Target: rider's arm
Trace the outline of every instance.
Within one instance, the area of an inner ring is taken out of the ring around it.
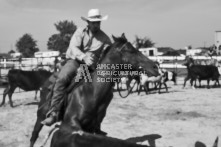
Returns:
[[[83,30],[81,29],[77,29],[75,33],[73,35],[70,41],[69,47],[66,53],[67,58],[77,59],[81,61],[82,61],[82,60],[86,55],[86,54],[82,52],[80,48],[81,48],[82,44],[83,36]]]
[[[107,49],[112,43],[110,38],[109,38],[105,33],[103,37],[104,39],[104,44],[103,42],[104,47],[103,45],[103,51]]]

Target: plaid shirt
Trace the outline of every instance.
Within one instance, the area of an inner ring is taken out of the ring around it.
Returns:
[[[73,35],[70,42],[69,47],[67,50],[66,54],[66,58],[71,59],[77,59],[81,61],[86,56],[86,52],[91,52],[97,57],[99,57],[100,54],[103,48],[104,50],[105,46],[107,46],[111,44],[111,41],[109,37],[102,31],[101,30],[92,36],[92,34],[90,33],[88,28],[82,29],[80,28],[79,27]]]

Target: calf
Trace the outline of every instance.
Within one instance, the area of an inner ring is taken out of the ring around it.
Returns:
[[[217,67],[212,65],[195,65],[193,59],[191,58],[187,58],[187,62],[183,65],[185,65],[187,66],[187,70],[188,72],[187,76],[184,80],[183,88],[185,87],[186,81],[190,79],[191,86],[194,88],[193,85],[193,81],[196,81],[198,78],[200,82],[202,80],[207,80],[207,86],[209,89],[209,84],[210,80],[215,80],[218,85],[220,85],[219,82],[219,77],[220,75]]]
[[[142,89],[143,86],[146,93],[147,95],[149,88],[149,83],[154,83],[155,85],[155,89],[157,89],[157,84],[159,85],[159,89],[158,93],[160,93],[160,91],[162,84],[165,86],[167,93],[168,91],[168,89],[165,81],[166,77],[165,74],[160,75],[155,77],[154,76],[150,77],[146,76],[148,75],[142,74],[141,73],[140,83],[140,87],[138,93],[139,94]]]
[[[92,134],[80,131],[71,133],[65,131],[59,130],[58,129],[53,135],[51,142],[51,147],[60,147],[64,146],[65,147],[147,147],[146,145],[142,145],[119,139],[103,136],[95,134]]]
[[[7,94],[9,97],[9,99],[11,107],[13,107],[12,97],[12,93],[13,95],[15,89],[18,87],[24,90],[25,91],[39,90],[40,88],[46,80],[50,77],[52,73],[48,71],[44,70],[32,71],[24,71],[17,69],[10,69],[8,73],[8,85],[6,89],[4,90],[2,103],[1,104],[0,106],[4,105],[6,96]]]
[[[176,86],[176,82],[177,74],[175,72],[164,70],[160,68],[159,67],[159,71],[160,75],[156,77],[148,77],[147,75],[143,74],[141,74],[140,79],[140,83],[139,81],[140,87],[139,91],[138,89],[138,94],[140,93],[140,89],[141,91],[143,86],[145,90],[147,95],[148,88],[149,90],[148,85],[150,82],[155,84],[155,90],[159,84],[159,89],[158,93],[160,93],[160,91],[162,84],[165,86],[166,90],[167,93],[168,91],[168,90],[166,82],[169,81],[173,81]]]
[[[177,73],[176,73],[172,71],[165,71],[165,82],[170,81],[174,82],[174,85],[177,85]]]

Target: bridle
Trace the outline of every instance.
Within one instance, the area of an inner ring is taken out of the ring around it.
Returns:
[[[131,88],[130,86],[130,89],[127,89],[128,91],[127,95],[123,96],[120,91],[119,84],[120,84],[118,81],[117,86],[117,90],[119,94],[122,98],[126,98],[132,91],[132,89],[134,88],[136,81]],[[127,42],[125,43],[118,49],[123,63],[123,61],[127,62],[123,57],[123,53],[121,52],[124,47],[126,47],[126,45],[130,42]],[[129,81],[131,82],[133,80]],[[129,83],[129,84],[130,84],[130,83]]]
[[[121,50],[129,43],[127,42],[123,44],[120,49],[117,49],[121,51]]]

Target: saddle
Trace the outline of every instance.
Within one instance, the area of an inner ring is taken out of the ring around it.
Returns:
[[[67,86],[65,91],[65,95],[64,96],[63,101],[61,101],[61,111],[58,113],[57,120],[61,120],[62,119],[66,108],[68,104],[68,97],[67,97],[70,92],[75,88],[79,86],[84,80],[84,78],[80,78],[78,82],[76,82],[76,77],[77,76],[73,77],[71,81]],[[53,91],[59,72],[56,72],[47,80],[42,88],[43,90],[47,90],[48,94],[47,93],[46,101],[48,101],[48,105],[49,107],[51,106],[51,102],[53,95]],[[89,69],[89,73],[91,74],[94,70],[94,68],[87,68]],[[51,111],[49,111],[46,115],[47,117],[49,113],[50,114]],[[82,74],[81,76],[83,76]]]

